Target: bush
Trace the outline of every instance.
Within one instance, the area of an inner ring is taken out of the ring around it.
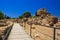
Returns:
[[[30,12],[26,12],[23,14],[21,15],[26,18],[31,17],[31,13]]]
[[[20,19],[24,18],[22,17],[24,16],[19,16]]]
[[[4,14],[0,11],[0,19],[4,19],[5,18]]]

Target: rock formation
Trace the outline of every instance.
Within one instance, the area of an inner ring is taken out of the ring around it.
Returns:
[[[60,21],[58,21],[55,25],[56,27],[60,27]]]
[[[48,12],[47,12],[45,8],[41,9],[39,9],[36,13],[36,18],[29,18],[28,20],[28,24],[30,24],[32,20],[33,25],[34,24],[35,24],[47,26],[54,26],[54,23],[55,25],[58,21],[58,18],[54,16],[50,16],[52,15]]]
[[[44,18],[47,16],[51,16],[50,15],[46,10],[45,8],[41,9],[38,10],[36,15],[41,17]]]
[[[51,16],[51,14],[47,12],[45,8],[38,10],[36,15],[40,17],[39,18],[38,20],[41,22],[38,22],[42,25],[48,26],[52,26],[56,23],[58,22],[58,18],[54,16]]]

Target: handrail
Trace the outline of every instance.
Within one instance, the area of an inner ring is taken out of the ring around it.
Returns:
[[[60,40],[58,39],[57,39],[55,35],[56,35],[56,29],[59,29],[60,31],[60,28],[56,27],[48,27],[53,29],[53,37],[49,36],[50,37],[54,39],[52,40]],[[38,30],[38,32],[43,34],[47,36],[49,35],[42,33],[44,32],[39,32]],[[43,26],[42,24],[41,26]],[[47,27],[46,25],[45,27]],[[36,28],[36,30],[37,30],[37,29]]]
[[[7,40],[8,37],[13,25],[12,25],[7,32],[3,39],[3,40]]]

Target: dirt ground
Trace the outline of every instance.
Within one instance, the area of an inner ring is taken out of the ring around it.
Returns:
[[[54,37],[53,32],[54,34],[53,30],[55,29],[52,28],[39,25],[37,25],[33,24],[32,27],[31,31],[32,29],[31,34],[32,38],[34,38],[36,40],[53,40],[53,35]],[[25,30],[29,36],[30,34],[30,25],[26,23],[25,25]],[[60,40],[60,30],[56,30],[56,40]],[[19,24],[22,25],[23,26],[23,24]],[[39,36],[36,36],[37,35]],[[23,27],[23,28],[24,28],[24,27]]]
[[[0,26],[0,36],[3,36],[1,37],[5,36],[5,32],[6,32],[8,28],[9,28],[14,24],[11,22],[9,22],[8,25]]]

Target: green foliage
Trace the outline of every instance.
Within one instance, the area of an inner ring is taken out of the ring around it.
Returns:
[[[30,12],[26,12],[24,13],[20,16],[19,17],[20,19],[24,18],[28,18],[31,17],[31,13]]]
[[[37,16],[37,12],[36,11],[35,16]]]
[[[11,19],[12,18],[8,16],[4,17],[7,19]]]
[[[26,18],[31,17],[31,13],[30,12],[26,12],[23,14],[21,15]]]
[[[20,19],[24,18],[22,17],[24,16],[19,16]]]
[[[0,11],[0,19],[4,19],[5,18],[4,14]]]

